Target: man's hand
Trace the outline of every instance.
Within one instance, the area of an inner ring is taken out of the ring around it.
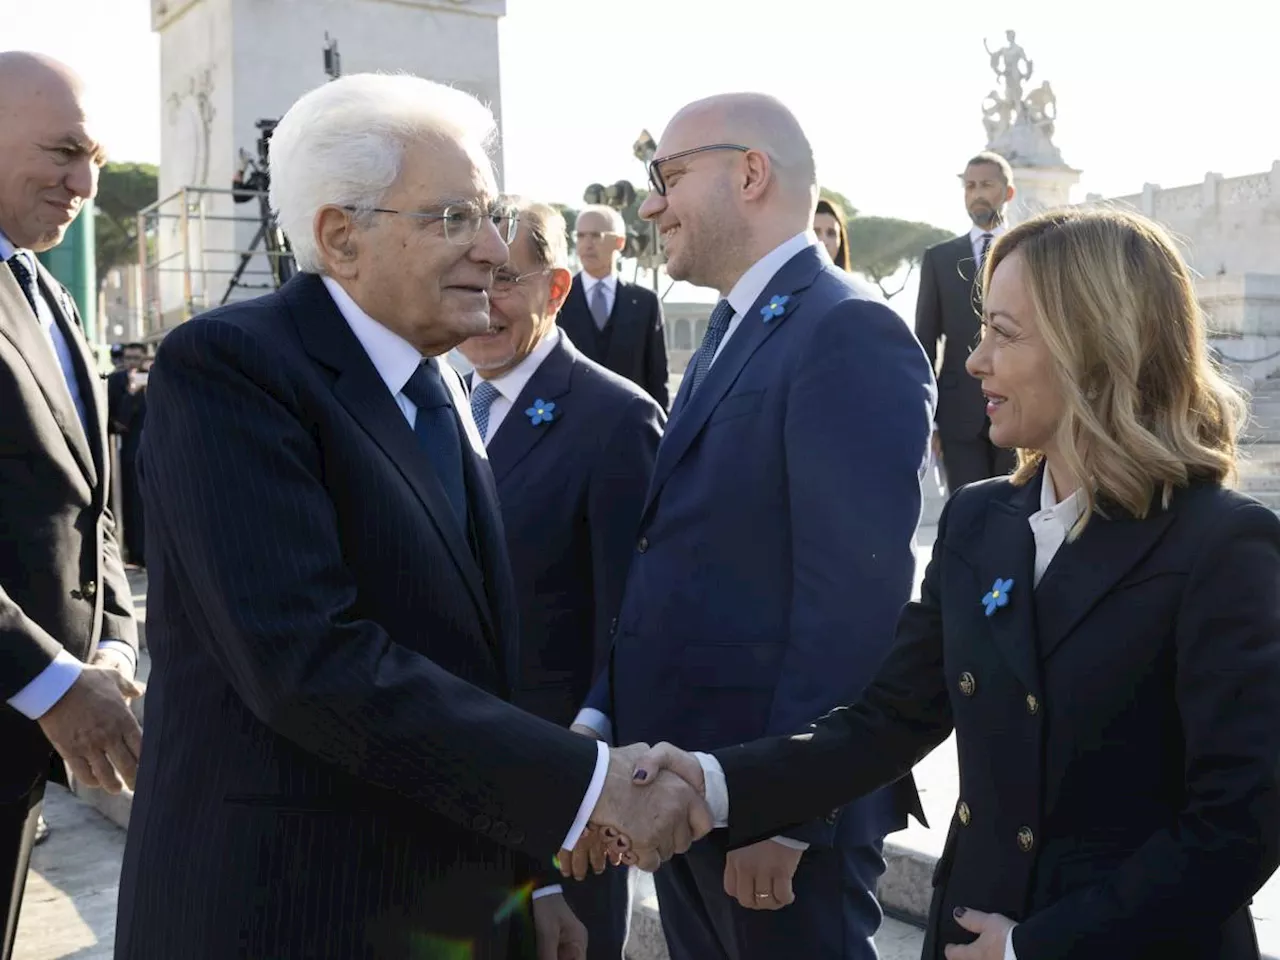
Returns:
[[[550,894],[533,900],[532,908],[536,938],[538,960],[587,960],[588,931],[574,914],[562,894]]]
[[[46,737],[65,761],[78,781],[116,795],[125,786],[134,787],[141,748],[141,729],[127,702],[142,695],[142,690],[113,667],[90,664],[83,667],[79,677],[62,698],[37,721]]]
[[[956,923],[967,931],[978,934],[978,938],[970,944],[947,944],[944,948],[945,960],[1004,960],[1007,941],[1015,923],[1003,915],[983,912],[963,907],[956,907],[953,912]]]
[[[613,847],[622,861],[652,872],[676,854],[686,852],[693,842],[709,833],[714,822],[700,791],[675,774],[667,771],[646,772],[643,778],[637,770],[637,761],[651,752],[646,744],[636,744],[610,750],[610,763],[603,790],[590,819],[598,827],[612,827],[619,833]]]
[[[935,430],[931,436],[930,444],[932,453],[935,460],[942,460],[942,448],[940,434]]]
[[[581,881],[586,877],[588,868],[597,875],[602,874],[610,862],[609,849],[619,837],[618,831],[611,828],[589,823],[572,851],[562,849],[558,856],[559,867],[563,876]],[[613,858],[613,862],[619,861],[616,853]]]
[[[755,910],[777,910],[795,901],[792,880],[804,852],[769,839],[728,852],[723,880],[725,892],[745,908]]]

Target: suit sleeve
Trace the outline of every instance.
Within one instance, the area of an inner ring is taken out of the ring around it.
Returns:
[[[1185,748],[1182,810],[1099,884],[1074,891],[1015,927],[1013,944],[1018,960],[1144,955],[1153,940],[1165,941],[1177,934],[1180,918],[1194,919],[1198,926],[1223,922],[1248,902],[1280,863],[1280,520],[1259,504],[1240,505],[1223,518],[1187,580],[1175,634],[1177,716]]]
[[[653,312],[648,334],[646,354],[645,388],[664,411],[670,410],[670,399],[668,389],[669,368],[661,301],[654,294],[653,299]]]
[[[613,638],[612,622],[620,607],[624,585],[635,548],[641,516],[665,420],[661,410],[647,397],[637,395],[627,405],[623,414],[612,428],[604,451],[591,476],[588,493],[588,512],[592,555],[593,591],[595,609],[593,675],[599,677],[607,665]]]
[[[0,645],[4,649],[3,669],[0,673],[0,700],[8,701],[48,668],[63,650],[62,644],[26,615],[19,605],[11,599],[0,584]]]
[[[344,558],[339,514],[325,481],[320,446],[295,393],[290,364],[242,329],[216,320],[194,320],[167,336],[151,374],[144,457],[148,518],[166,529],[189,593],[183,598],[198,629],[191,641],[205,645],[232,690],[262,723],[310,754],[361,779],[401,794],[470,829],[483,830],[476,822],[501,819],[510,826],[501,841],[543,860],[559,850],[593,779],[597,744],[533,717],[449,673],[361,615],[355,585]]]
[[[792,569],[790,631],[766,733],[792,734],[837,704],[853,702],[872,679],[892,644],[897,617],[910,597],[915,570],[914,537],[921,510],[920,474],[928,449],[934,383],[908,326],[888,308],[878,303],[849,300],[838,305],[816,328],[787,398],[784,446],[789,487]],[[824,823],[817,832],[794,835],[809,842],[828,842],[834,828]]]
[[[135,669],[138,662],[138,630],[133,608],[133,600],[116,534],[116,522],[110,510],[106,508],[103,519],[103,547],[102,568],[103,590],[103,616],[99,641],[113,640],[125,643],[132,649]]]
[[[915,334],[923,348],[931,371],[937,368],[938,343],[942,335],[942,308],[935,264],[935,249],[931,248],[924,253],[921,266],[920,282],[916,306]]]
[[[932,557],[923,580],[920,600],[908,603],[899,619],[891,651],[862,698],[835,709],[790,736],[771,737],[713,752],[725,773],[729,804],[728,846],[737,848],[784,832],[795,836],[797,827],[903,777],[951,733],[953,721],[943,662],[942,614],[939,603],[939,588],[949,553],[945,537],[954,500],[944,508]]]

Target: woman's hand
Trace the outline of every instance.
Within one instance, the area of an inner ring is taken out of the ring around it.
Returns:
[[[1004,915],[984,912],[957,906],[953,912],[956,923],[967,931],[978,934],[978,938],[970,944],[947,944],[944,949],[946,960],[1004,960],[1010,940],[1010,932],[1016,924]]]

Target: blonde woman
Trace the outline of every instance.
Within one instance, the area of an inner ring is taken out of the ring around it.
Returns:
[[[997,240],[987,264],[982,340],[967,364],[987,395],[993,442],[1019,450],[1016,474],[966,487],[946,507],[920,600],[904,610],[895,648],[859,704],[830,713],[801,737],[764,740],[694,758],[662,744],[640,762],[640,783],[664,765],[701,784],[731,846],[750,843],[901,777],[955,729],[960,767],[960,797],[937,869],[924,957],[956,960],[1255,959],[1258,951],[1247,903],[1277,866],[1280,843],[1280,519],[1253,500],[1225,488],[1235,472],[1242,401],[1212,368],[1189,272],[1162,228],[1120,211],[1068,211],[1040,215]],[[777,908],[791,896],[783,887],[737,894],[759,908]]]

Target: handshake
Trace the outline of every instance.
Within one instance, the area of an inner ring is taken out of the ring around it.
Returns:
[[[637,866],[651,873],[675,855],[686,852],[693,842],[707,835],[713,827],[713,817],[705,798],[706,788],[702,767],[695,756],[665,743],[652,747],[644,743],[610,749],[610,761],[604,785],[587,826],[572,851],[562,850],[559,855],[561,874],[583,880],[589,867],[598,875],[608,864]]]

